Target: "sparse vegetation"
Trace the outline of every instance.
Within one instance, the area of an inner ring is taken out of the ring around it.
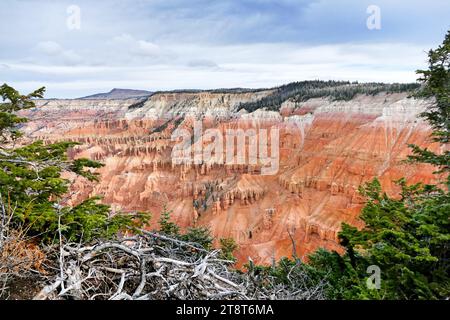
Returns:
[[[143,99],[139,101],[128,106],[128,109],[137,109],[142,108],[145,104],[147,100],[148,99]]]

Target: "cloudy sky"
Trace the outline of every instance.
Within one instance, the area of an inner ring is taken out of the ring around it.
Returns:
[[[187,88],[270,87],[298,80],[321,79],[396,82],[410,82],[416,79],[415,70],[426,65],[426,51],[442,42],[446,30],[450,29],[450,0],[339,0],[77,0],[0,0],[0,83],[6,82],[26,92],[43,85],[47,86],[47,97],[76,97],[109,90],[116,87],[155,90]]]

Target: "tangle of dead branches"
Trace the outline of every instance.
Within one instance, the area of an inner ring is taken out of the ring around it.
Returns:
[[[66,244],[53,251],[53,275],[47,277],[46,284],[33,299],[82,299],[129,300],[180,299],[184,300],[209,299],[324,299],[323,284],[316,285],[312,288],[307,286],[306,274],[300,275],[293,271],[291,284],[275,284],[274,280],[267,276],[262,282],[253,273],[236,271],[231,266],[233,262],[221,259],[219,250],[207,251],[198,245],[160,234],[144,231],[140,235],[116,240],[103,242],[90,246],[75,244]]]

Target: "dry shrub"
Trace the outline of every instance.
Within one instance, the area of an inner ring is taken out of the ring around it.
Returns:
[[[45,260],[45,255],[39,247],[39,246],[29,240],[26,240],[20,232],[13,231],[6,240],[0,253],[0,273],[8,272],[11,273],[19,273],[24,271],[28,271],[33,269],[42,273],[46,271],[42,268],[42,264]]]
[[[36,271],[42,274],[46,274],[43,265],[46,257],[42,250],[34,243],[30,239],[26,239],[23,232],[14,230],[7,235],[4,239],[2,247],[0,249],[0,297],[3,298],[9,294],[8,288],[16,279],[29,277],[32,273],[32,271]]]

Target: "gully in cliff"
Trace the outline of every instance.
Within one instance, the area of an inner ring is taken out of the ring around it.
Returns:
[[[172,163],[177,165],[182,164],[204,164],[211,165],[215,164],[236,165],[249,165],[261,168],[261,175],[272,175],[277,173],[279,168],[279,129],[273,126],[270,129],[270,139],[268,135],[268,129],[262,128],[246,128],[245,130],[241,128],[221,130],[214,128],[207,129],[203,134],[203,126],[201,121],[195,121],[193,128],[193,136],[189,130],[181,128],[177,128],[172,134],[171,140],[177,142],[172,150]],[[267,153],[270,145],[270,155]]]

